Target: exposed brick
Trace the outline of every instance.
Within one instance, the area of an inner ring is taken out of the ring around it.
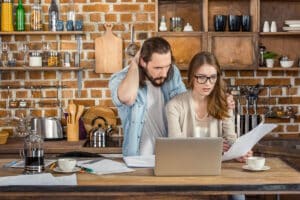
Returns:
[[[44,72],[44,79],[56,79],[56,72],[50,71],[46,72]]]
[[[272,75],[273,77],[278,76],[282,77],[284,74],[284,72],[282,71],[272,71]]]
[[[117,20],[117,15],[115,14],[105,14],[105,21],[108,22],[116,22]]]
[[[77,43],[75,42],[61,42],[61,49],[64,50],[76,50],[77,48]]]
[[[132,20],[132,14],[131,14],[125,13],[127,14],[120,14],[120,18],[121,22],[131,22]]]
[[[254,79],[256,78],[248,79],[238,79],[238,77],[235,81],[235,85],[254,85],[259,84],[261,83],[261,79]]]
[[[144,11],[147,12],[155,12],[155,5],[153,4],[145,4],[144,7]]]
[[[268,75],[268,71],[256,71],[256,75],[257,77],[262,76],[267,76]]]
[[[101,18],[101,17],[100,13],[94,13],[90,14],[90,21],[93,22],[100,22]]]
[[[240,72],[240,76],[243,77],[253,77],[254,75],[254,71],[253,70],[249,71],[251,70],[248,71],[248,70],[243,71],[245,70],[241,71]]]
[[[74,98],[74,94],[73,90],[63,90],[62,93],[62,98],[67,98],[65,99]]]
[[[32,79],[41,79],[42,78],[41,73],[42,72],[31,72],[29,76],[31,80]]]
[[[100,90],[91,90],[91,97],[94,98],[101,98],[102,96],[102,91]]]
[[[95,48],[94,42],[92,43],[85,43],[87,42],[83,43],[82,49],[83,48],[85,50],[91,49],[92,50],[96,49]]]
[[[289,132],[299,132],[299,126],[297,125],[287,125],[286,130]]]
[[[108,81],[104,80],[94,80],[92,81],[88,80],[90,81],[85,81],[84,85],[86,89],[87,88],[101,88],[106,87],[107,89],[108,85]]]
[[[291,84],[290,81],[290,79],[284,78],[267,78],[264,80],[264,84],[267,85],[277,85],[275,86],[282,85],[287,85]]]
[[[271,95],[282,95],[282,89],[280,88],[272,88],[271,91]]]
[[[52,109],[50,110],[45,110],[45,117],[48,117],[57,116],[57,110]]]
[[[91,4],[89,5],[83,5],[82,7],[82,11],[85,12],[108,12],[109,10],[109,5],[105,4]]]
[[[107,99],[105,100],[101,100],[99,104],[100,106],[109,107],[114,107],[114,104],[113,104],[111,99]]]
[[[146,31],[155,30],[155,24],[153,23],[142,23],[138,24],[135,24],[135,30],[138,31]]]
[[[146,13],[137,13],[136,16],[136,21],[141,22],[148,21],[148,14]]]
[[[105,97],[109,97],[110,99],[111,95],[111,90],[105,90]]]
[[[122,4],[118,5],[113,5],[113,10],[116,12],[136,12],[140,10],[140,5],[138,4]]]

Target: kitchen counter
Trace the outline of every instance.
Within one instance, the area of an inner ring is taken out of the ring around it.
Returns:
[[[44,144],[44,151],[47,157],[48,156],[64,153],[75,151],[80,151],[92,153],[103,154],[121,154],[122,152],[122,148],[120,147],[110,147],[100,148],[84,147],[86,140],[81,140],[77,142],[68,142],[65,140],[58,140],[54,141],[45,141]],[[18,157],[21,149],[23,149],[23,138],[8,138],[8,140],[6,144],[0,145],[0,154],[1,158]]]
[[[191,199],[195,199],[207,195],[220,195],[237,194],[241,193],[246,194],[300,194],[300,173],[278,158],[267,158],[266,164],[272,168],[266,171],[256,172],[246,171],[242,169],[243,163],[231,162],[226,162],[222,164],[222,170],[221,175],[217,176],[179,177],[155,177],[152,168],[136,168],[136,171],[128,173],[96,176],[98,175],[83,173],[77,173],[78,186],[6,186],[0,187],[0,194],[1,198],[19,199],[34,199],[38,197],[48,199],[64,199],[93,199],[97,198],[114,199],[127,199],[130,197],[136,199]],[[22,173],[22,169],[0,168],[0,176],[16,175]],[[1,159],[0,162],[1,167],[5,163],[10,159]]]

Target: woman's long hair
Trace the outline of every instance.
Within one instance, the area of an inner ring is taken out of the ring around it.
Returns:
[[[202,52],[197,54],[192,58],[192,59],[189,65],[188,74],[188,87],[192,89],[194,88],[194,83],[195,77],[194,77],[197,70],[205,64],[211,65],[212,66],[216,69],[217,73],[217,80],[212,91],[207,98],[208,108],[207,106],[208,114],[210,115],[217,119],[221,120],[227,117],[229,117],[226,93],[226,86],[222,78],[221,77],[221,72],[219,64],[216,58],[212,53],[206,52]]]

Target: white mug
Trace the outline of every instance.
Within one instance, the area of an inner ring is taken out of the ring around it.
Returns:
[[[271,25],[270,31],[273,32],[277,32],[277,26],[275,21],[273,21],[272,20]]]
[[[62,159],[58,159],[58,167],[64,172],[73,172],[71,171],[75,168],[76,164],[76,160],[75,159],[67,158],[60,158]]]
[[[246,164],[247,164],[249,168],[256,170],[262,169],[264,167],[265,163],[265,158],[263,157],[250,156],[252,157],[248,157],[246,160]]]
[[[263,27],[263,32],[270,32],[270,26],[268,21],[265,21]]]

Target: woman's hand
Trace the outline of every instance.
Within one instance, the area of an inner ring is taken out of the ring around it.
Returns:
[[[231,145],[230,146],[226,140],[224,140],[223,143],[223,154],[227,151],[228,151]]]
[[[228,109],[234,109],[235,107],[235,101],[233,97],[233,95],[229,94],[227,94],[227,100],[226,98],[227,101]]]
[[[249,157],[253,156],[253,151],[250,150],[250,151],[245,154],[245,155],[241,157],[236,159],[238,162],[246,162],[246,159]]]

